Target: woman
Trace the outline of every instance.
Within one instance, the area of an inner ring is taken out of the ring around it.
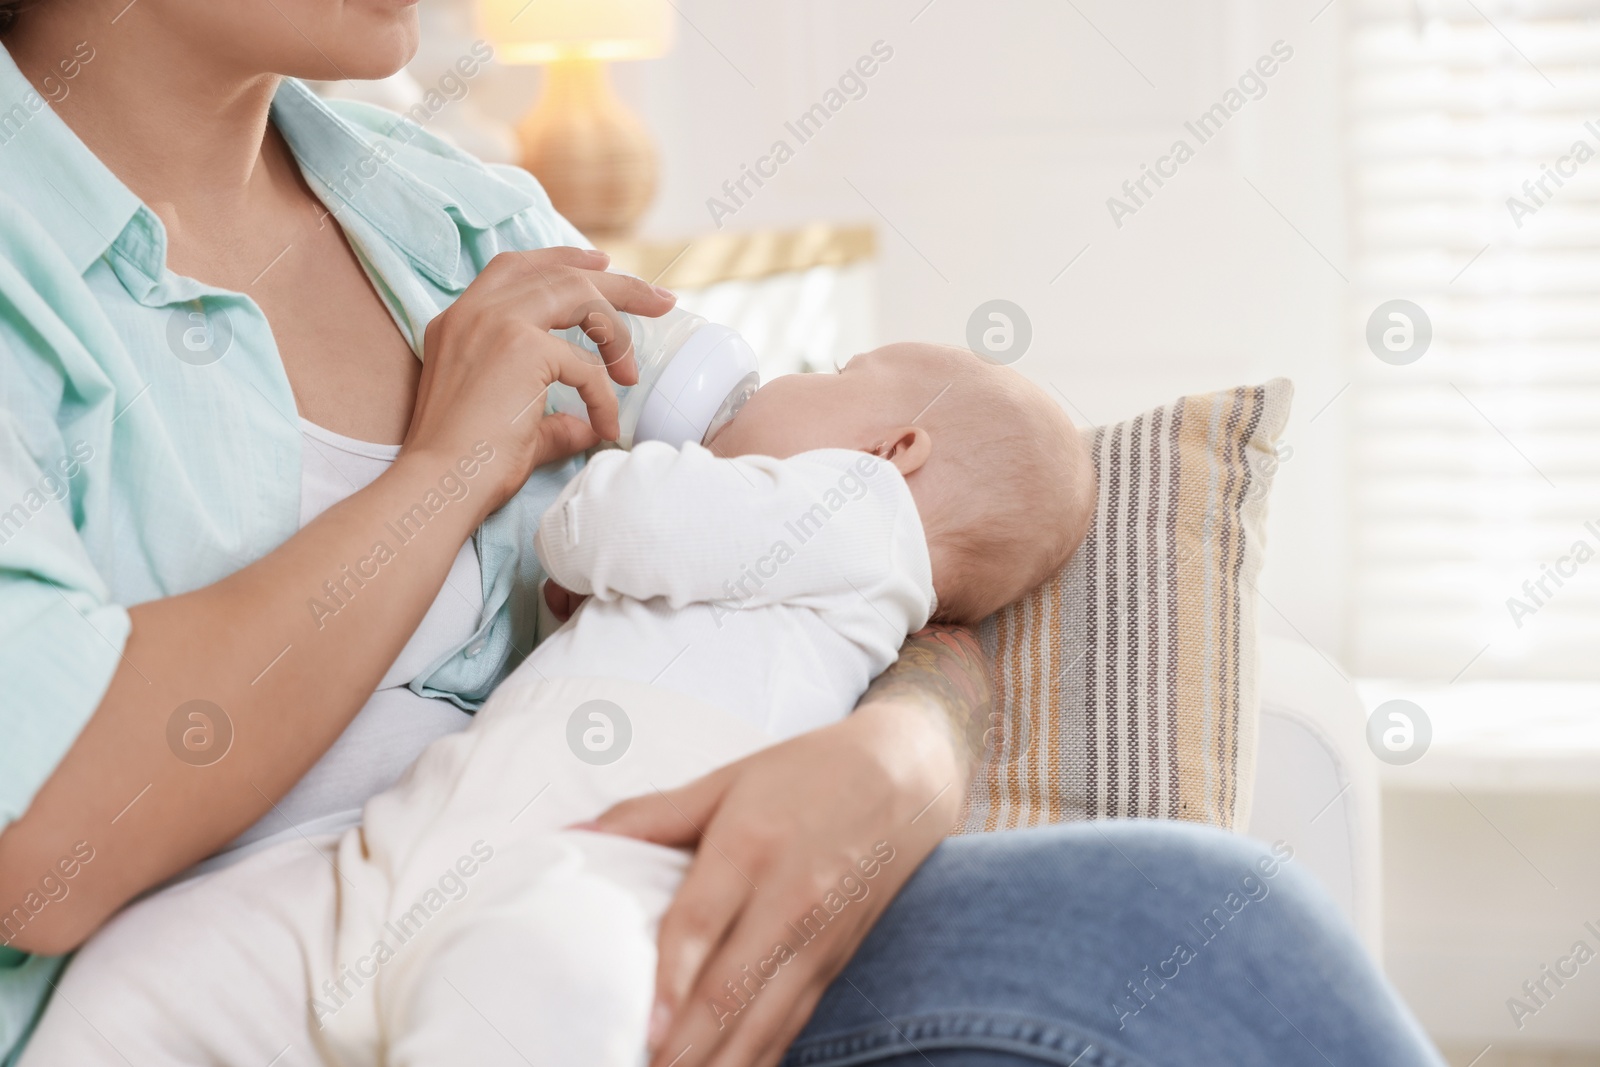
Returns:
[[[399,69],[417,46],[415,10],[393,0],[0,0],[0,243],[0,628],[6,746],[0,769],[0,1051],[21,1042],[65,954],[130,898],[209,857],[342,827],[431,740],[455,729],[533,642],[538,568],[530,548],[537,517],[598,436],[578,419],[542,416],[542,390],[556,379],[579,388],[601,433],[616,429],[607,375],[628,384],[636,371],[619,338],[598,369],[550,333],[607,309],[661,315],[672,295],[605,270],[528,176],[482,166],[374,108],[329,109],[290,78],[378,78]],[[1289,869],[1235,939],[1209,946],[1185,979],[1151,978],[1183,920],[1209,910],[1263,858],[1260,846],[1211,831],[1151,824],[1034,831],[937,845],[957,813],[989,707],[982,661],[968,633],[918,634],[848,721],[777,746],[679,792],[625,803],[602,818],[603,829],[702,849],[663,928],[653,1044],[656,1064],[849,1063],[1069,1064],[1435,1062],[1415,1028],[1307,883]],[[711,997],[880,840],[896,852],[873,888],[733,1018],[704,1010]]]

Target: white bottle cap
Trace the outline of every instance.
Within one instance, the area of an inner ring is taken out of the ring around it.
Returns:
[[[739,334],[722,324],[708,323],[693,332],[673,356],[645,400],[633,437],[634,442],[647,440],[662,441],[676,448],[687,442],[700,443],[726,398],[751,374],[758,370],[756,354]]]

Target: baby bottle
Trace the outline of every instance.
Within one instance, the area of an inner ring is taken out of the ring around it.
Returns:
[[[733,330],[676,307],[660,317],[648,318],[616,312],[631,335],[639,374],[638,384],[628,387],[612,384],[619,398],[620,448],[631,448],[636,441],[662,441],[677,448],[687,442],[704,443],[734,417],[760,384],[756,356],[745,340]],[[587,420],[587,410],[576,389],[556,382],[549,387],[546,411],[566,413]],[[578,328],[560,332],[571,341],[599,354],[595,342]]]

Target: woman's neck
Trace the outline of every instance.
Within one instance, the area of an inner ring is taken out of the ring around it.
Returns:
[[[30,9],[4,41],[18,66],[84,143],[129,189],[161,217],[172,238],[226,231],[282,189],[283,178],[293,182],[291,161],[281,139],[267,136],[269,107],[280,79],[276,75],[230,69],[221,49],[200,47],[140,14],[137,4],[129,5],[115,23],[100,18],[86,19],[83,4],[53,3]],[[73,79],[63,81],[59,65],[84,41],[95,51]],[[43,93],[47,77],[66,90]]]

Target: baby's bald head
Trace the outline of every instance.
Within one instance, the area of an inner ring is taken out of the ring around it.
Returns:
[[[941,619],[972,624],[1027,593],[1059,570],[1085,536],[1096,502],[1094,471],[1084,442],[1055,401],[1018,372],[983,360],[964,348],[901,342],[857,356],[838,374],[789,375],[761,387],[740,414],[709,443],[722,455],[762,454],[783,457],[818,448],[855,448],[885,456],[905,474],[927,534]]]
[[[904,367],[903,376],[919,395],[937,385],[937,397],[915,421],[933,438],[927,462],[909,477],[936,562],[940,617],[951,622],[973,623],[1021,597],[1051,577],[1066,563],[1086,535],[1096,500],[1094,469],[1082,438],[1055,400],[1018,372],[983,360],[964,348],[907,343],[878,350],[884,358]]]

